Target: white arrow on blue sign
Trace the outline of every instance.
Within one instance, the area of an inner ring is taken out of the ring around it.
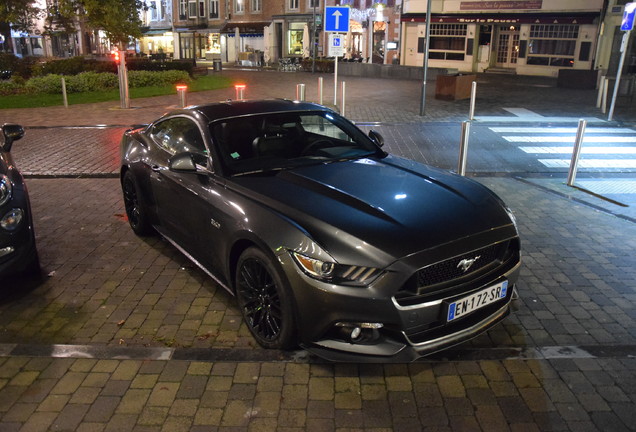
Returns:
[[[325,26],[324,30],[327,32],[349,32],[349,13],[350,9],[347,7],[325,7]]]
[[[636,12],[636,2],[631,3],[626,3],[624,13],[621,25],[621,31],[630,31],[633,29]]]

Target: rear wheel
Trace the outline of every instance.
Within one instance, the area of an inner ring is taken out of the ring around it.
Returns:
[[[122,184],[123,194],[126,214],[131,227],[136,234],[140,236],[146,236],[153,233],[153,229],[149,219],[147,210],[141,198],[141,194],[136,179],[131,171],[127,171],[124,176]]]
[[[238,302],[245,320],[252,334],[259,344],[265,348],[286,349],[293,348],[296,344],[296,328],[292,296],[283,275],[271,258],[257,248],[252,247],[246,250],[239,259],[236,277],[236,293]]]

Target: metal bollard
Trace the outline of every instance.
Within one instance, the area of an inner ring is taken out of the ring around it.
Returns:
[[[66,85],[64,76],[61,79],[62,91],[63,99],[63,103],[65,108],[68,108],[68,102]]]
[[[235,85],[236,95],[236,100],[243,100],[244,98],[244,91],[246,87],[246,85],[242,84],[237,84],[239,85]]]
[[[341,101],[341,115],[344,116],[345,116],[345,105],[346,85],[346,81],[345,83],[343,80],[341,90],[342,88]]]
[[[323,77],[319,77],[318,80],[318,85],[319,103],[321,105],[323,105]]]
[[[603,94],[603,89],[605,80],[605,76],[602,76],[598,84],[597,100],[596,107],[596,108],[600,108]]]
[[[460,148],[458,168],[458,175],[465,176],[467,161],[467,153],[469,137],[470,129],[470,123],[471,122],[467,121],[462,122],[460,142]]]
[[[587,121],[582,118],[579,122],[575,141],[573,151],[567,182],[567,186],[573,186],[576,176],[581,149],[586,127]]]
[[[609,81],[607,77],[605,77],[603,81],[602,99],[601,106],[601,111],[604,115],[607,111],[607,99],[608,93]]]
[[[470,106],[469,113],[469,120],[474,120],[475,105],[476,99],[477,82],[473,81],[472,83],[471,94]]]
[[[296,89],[296,100],[299,101],[305,101],[305,84],[297,84]]]
[[[179,98],[179,107],[183,108],[188,105],[187,104],[187,86],[185,85],[177,85],[176,87],[178,96]]]

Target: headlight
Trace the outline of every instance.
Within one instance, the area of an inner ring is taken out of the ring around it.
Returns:
[[[506,206],[505,209],[513,224],[513,225],[518,234],[519,231],[516,217],[514,214],[511,209]]]
[[[0,174],[0,206],[4,205],[5,203],[9,201],[12,195],[12,187],[9,177],[3,174]]]
[[[365,286],[369,284],[379,276],[382,272],[380,269],[360,266],[344,265],[338,264],[334,262],[324,261],[291,251],[291,255],[304,273],[313,278],[330,283],[357,286]]]

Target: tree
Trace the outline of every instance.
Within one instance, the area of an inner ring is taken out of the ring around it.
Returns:
[[[140,11],[146,7],[142,0],[58,0],[56,15],[59,24],[69,31],[74,30],[76,23],[84,21],[90,27],[104,30],[111,41],[121,47],[125,47],[130,39],[141,37],[141,26]]]
[[[0,33],[4,35],[7,47],[6,51],[13,52],[10,29],[28,31],[35,27],[35,21],[43,15],[44,11],[37,6],[35,0],[3,0],[0,3]]]
[[[125,56],[121,51],[125,50],[130,39],[141,37],[141,28],[140,10],[147,8],[143,0],[57,0],[58,13],[60,20],[67,29],[75,23],[85,23],[94,29],[101,29],[105,31],[110,41],[118,46],[120,51],[120,62],[118,69],[121,105],[122,108],[129,108],[128,85]]]
[[[0,22],[7,23],[11,23],[14,29],[27,31],[33,27],[35,22],[44,12],[36,5],[34,0],[3,0],[0,4]]]

